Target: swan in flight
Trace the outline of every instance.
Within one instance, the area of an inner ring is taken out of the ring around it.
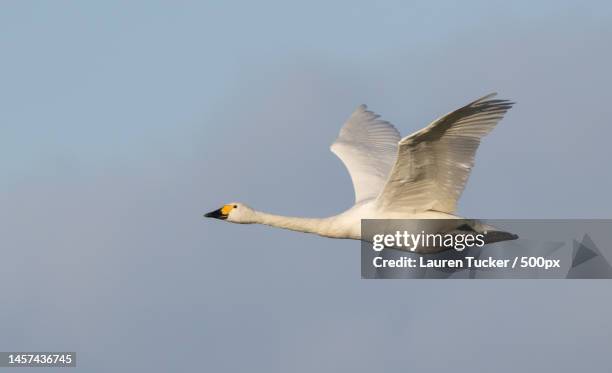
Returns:
[[[455,214],[458,200],[468,179],[480,140],[491,131],[514,103],[507,100],[491,99],[497,94],[493,93],[474,101],[435,120],[424,128],[404,138],[392,124],[381,119],[364,105],[358,106],[341,129],[338,137],[331,147],[331,151],[339,157],[346,167],[352,180],[355,196],[355,204],[347,210],[337,215],[325,218],[286,217],[257,211],[242,203],[235,202],[227,204],[203,216],[243,224],[256,223],[333,238],[361,239],[361,219],[442,219],[449,221],[462,218]],[[486,243],[518,238],[517,236],[479,223],[472,223],[467,229],[477,232],[495,231],[497,235]],[[465,220],[461,220],[461,230],[465,230]],[[443,227],[447,232],[459,227]]]

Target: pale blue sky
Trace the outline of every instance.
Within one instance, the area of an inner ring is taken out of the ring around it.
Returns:
[[[268,212],[322,217],[350,206],[353,197],[348,174],[328,148],[343,122],[357,105],[364,102],[407,135],[436,117],[492,90],[518,103],[501,124],[483,143],[459,209],[463,215],[480,218],[610,218],[610,158],[612,5],[607,2],[383,2],[172,2],[132,1],[68,2],[6,1],[0,7],[0,134],[0,202],[0,235],[4,254],[0,266],[0,290],[6,296],[0,318],[0,350],[77,350],[80,371],[260,371],[264,372],[403,371],[499,371],[575,372],[587,362],[599,371],[611,365],[612,305],[608,281],[480,281],[366,281],[359,278],[359,244],[252,226],[238,226],[202,219],[201,214],[236,199]]]

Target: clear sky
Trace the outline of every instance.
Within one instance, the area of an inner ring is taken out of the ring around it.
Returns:
[[[518,103],[479,149],[475,169],[460,203],[460,214],[477,218],[610,218],[612,83],[612,4],[602,1],[341,2],[37,1],[4,1],[0,6],[0,203],[0,290],[4,296],[0,320],[0,351],[78,351],[78,371],[334,372],[399,371],[431,372],[496,371],[576,372],[586,366],[601,372],[612,364],[612,304],[609,281],[361,281],[358,242],[327,239],[263,227],[230,225],[201,218],[203,213],[235,200],[271,213],[324,217],[349,207],[354,199],[349,177],[339,160],[328,150],[345,118],[362,102],[396,125],[404,135],[425,126],[432,119],[493,90]]]

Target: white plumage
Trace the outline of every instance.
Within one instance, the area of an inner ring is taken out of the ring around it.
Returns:
[[[491,131],[513,104],[506,100],[492,99],[493,93],[472,102],[435,120],[424,128],[404,138],[392,124],[381,119],[364,105],[358,106],[341,129],[338,137],[331,147],[331,151],[339,157],[347,168],[354,186],[355,205],[339,215],[321,219],[288,217],[269,214],[254,210],[241,203],[231,203],[205,215],[237,223],[258,223],[335,238],[361,239],[361,219],[460,219],[455,213],[457,202],[465,186],[474,163],[475,155],[481,139]],[[450,230],[455,227],[436,227]]]
[[[367,109],[366,105],[360,105],[341,129],[338,138],[330,147],[331,151],[340,158],[348,170],[352,180],[355,192],[355,203],[377,197],[384,186],[397,157],[397,150],[401,137],[397,129],[391,123],[378,119],[380,117]]]

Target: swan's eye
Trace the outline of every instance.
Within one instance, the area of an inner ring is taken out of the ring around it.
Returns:
[[[235,205],[232,207],[237,208],[238,208],[238,205]]]

